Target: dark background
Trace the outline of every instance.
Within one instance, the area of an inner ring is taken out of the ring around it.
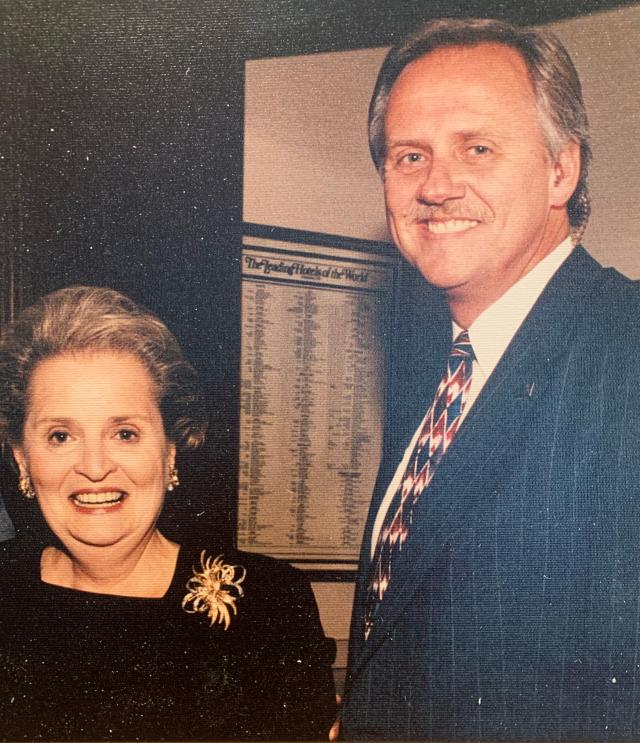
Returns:
[[[494,16],[530,25],[634,3],[599,0],[432,2],[361,0],[244,0],[185,2],[177,0],[110,2],[63,0],[56,2],[1,0],[2,65],[0,69],[2,209],[0,217],[0,323],[4,323],[14,309],[55,288],[76,283],[107,285],[122,290],[160,315],[177,335],[186,354],[201,373],[210,399],[212,430],[203,453],[181,460],[182,487],[176,492],[170,534],[185,541],[216,529],[232,535],[237,480],[241,205],[242,196],[243,67],[245,59],[379,46],[394,43],[425,19],[440,16]],[[4,492],[19,527],[24,516],[13,501],[5,467]]]

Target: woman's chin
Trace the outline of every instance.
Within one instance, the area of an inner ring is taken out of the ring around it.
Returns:
[[[128,532],[120,526],[93,524],[84,528],[75,528],[69,532],[69,536],[73,544],[78,545],[100,547],[108,547],[113,546],[123,541],[128,536]],[[62,539],[63,543],[73,552],[72,545],[67,543],[67,539]]]

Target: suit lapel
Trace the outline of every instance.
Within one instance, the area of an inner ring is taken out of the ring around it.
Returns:
[[[603,277],[602,268],[579,246],[554,276],[507,349],[482,391],[420,501],[416,520],[381,607],[380,614],[367,641],[361,642],[355,660],[354,673],[387,637],[408,603],[421,588],[426,565],[431,565],[472,506],[477,494],[490,491],[493,480],[488,480],[508,450],[504,441],[516,441],[551,380],[559,356],[566,353],[567,342],[580,311],[581,301]],[[365,576],[360,575],[356,602],[359,626],[353,628],[361,633],[362,621],[361,610],[368,582]],[[363,554],[361,573],[367,565],[367,554]],[[370,518],[366,534],[370,534],[374,518]]]
[[[396,311],[395,325],[402,328],[395,334],[388,384],[389,389],[385,414],[383,456],[365,526],[361,554],[361,564],[358,577],[362,578],[371,553],[371,534],[379,507],[406,447],[425,414],[433,398],[434,392],[442,375],[451,340],[451,319],[440,292],[430,287],[419,273],[406,264],[401,269],[402,284],[401,299]],[[407,384],[407,379],[420,380],[419,384]]]

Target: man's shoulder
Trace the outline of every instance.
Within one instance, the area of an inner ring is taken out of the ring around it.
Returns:
[[[605,332],[612,333],[616,336],[627,335],[632,330],[636,334],[640,318],[640,281],[631,279],[612,267],[602,269],[601,279],[594,287],[586,299],[584,308],[585,318],[593,323],[594,329],[600,328]]]
[[[570,257],[563,265],[539,300],[545,307],[548,301],[554,312],[567,313],[567,318],[574,318],[578,321],[575,330],[579,335],[588,334],[595,341],[600,334],[604,342],[625,334],[631,326],[637,328],[640,318],[640,282],[629,278],[613,267],[604,267],[581,246],[577,246]]]

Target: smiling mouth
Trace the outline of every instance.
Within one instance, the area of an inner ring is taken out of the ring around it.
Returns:
[[[83,508],[106,508],[117,505],[123,501],[127,494],[121,491],[109,491],[107,492],[80,492],[72,494],[70,499],[74,504]]]
[[[461,232],[475,227],[481,223],[477,220],[461,219],[451,219],[449,220],[428,220],[424,223],[430,233],[437,234],[448,234]]]

